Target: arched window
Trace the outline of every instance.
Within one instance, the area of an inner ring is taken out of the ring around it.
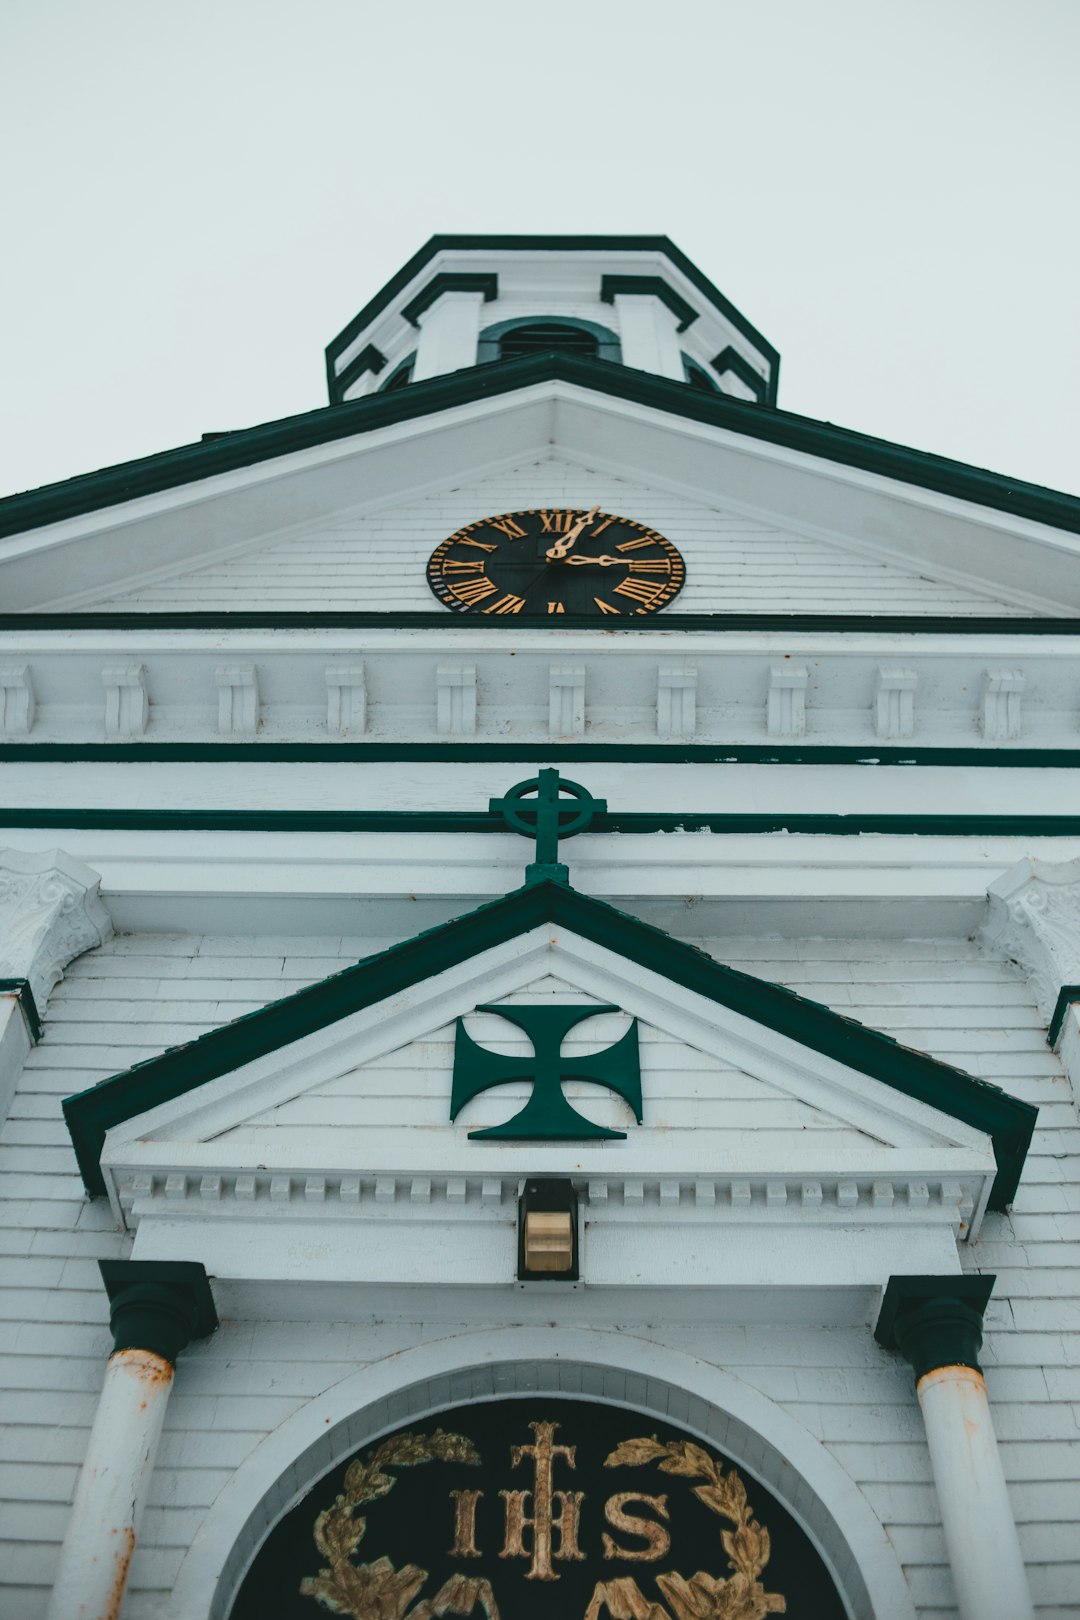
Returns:
[[[705,369],[684,354],[682,356],[685,379],[689,386],[698,390],[711,393],[720,391],[718,383]]]
[[[533,316],[496,323],[481,332],[478,344],[478,364],[517,359],[540,353],[553,351],[577,355],[584,358],[621,362],[621,350],[618,338],[612,330],[599,324],[571,317],[551,317]]]
[[[416,355],[414,351],[396,366],[379,388],[379,392],[385,392],[396,391],[405,387],[411,381]]]

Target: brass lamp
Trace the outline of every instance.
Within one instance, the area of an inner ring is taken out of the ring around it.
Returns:
[[[567,1179],[528,1180],[519,1201],[518,1245],[518,1279],[522,1281],[543,1280],[577,1281],[579,1277],[577,1199],[571,1182]]]

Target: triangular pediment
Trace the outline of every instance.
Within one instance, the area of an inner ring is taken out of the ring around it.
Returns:
[[[553,1172],[638,1182],[710,1182],[715,1192],[744,1184],[849,1188],[848,1198],[872,1197],[874,1184],[936,1186],[973,1176],[982,1192],[968,1199],[968,1218],[987,1201],[1009,1197],[1035,1114],[993,1088],[906,1049],[786,990],[724,967],[670,937],[556,883],[537,883],[68,1101],[65,1108],[89,1187],[122,1199],[139,1178],[164,1176],[305,1178],[358,1186],[366,1178],[425,1183]],[[619,1140],[496,1144],[471,1138],[469,1131],[513,1106],[513,1088],[499,1086],[450,1120],[454,1028],[462,1018],[476,1041],[521,1043],[515,1030],[490,1029],[475,1008],[537,998],[595,1001],[619,1010],[582,1025],[577,1038],[605,1046],[635,1019],[641,1035],[642,1124],[627,1121],[625,1103],[585,1087],[581,1106],[627,1133]]]
[[[115,595],[82,603],[87,610],[137,612],[276,611],[412,613],[442,610],[427,584],[426,566],[431,553],[449,535],[488,516],[534,508],[565,507],[622,514],[662,534],[677,547],[686,564],[686,584],[665,612],[665,620],[697,613],[875,613],[956,616],[1023,613],[998,592],[956,579],[936,578],[833,535],[804,530],[781,514],[746,510],[724,500],[696,501],[661,487],[555,454],[535,457],[486,476],[460,479],[420,497],[389,503],[370,513],[356,509],[333,515],[283,539],[255,537],[245,549],[178,571],[165,571]]]
[[[950,603],[949,591],[971,592],[991,614],[1011,606],[1046,615],[1080,610],[1076,556],[1080,509],[1069,498],[772,410],[699,395],[682,386],[596,362],[549,355],[460,374],[253,429],[6,501],[0,505],[0,533],[16,537],[0,552],[0,582],[11,610],[90,609],[165,581],[236,563],[252,551],[269,551],[415,501],[471,486],[553,456],[610,481],[675,493],[710,512],[757,523],[776,535],[798,535],[800,546],[825,545],[919,580],[927,615],[966,611]],[[60,555],[69,589],[61,599],[54,589]]]

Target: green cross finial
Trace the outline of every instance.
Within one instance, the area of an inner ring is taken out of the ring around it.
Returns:
[[[514,1058],[497,1054],[478,1045],[468,1034],[461,1018],[457,1018],[450,1118],[454,1120],[468,1102],[490,1088],[523,1079],[532,1080],[532,1090],[526,1104],[506,1124],[469,1133],[470,1139],[552,1141],[624,1138],[627,1133],[599,1126],[576,1111],[567,1100],[561,1086],[573,1079],[603,1085],[625,1099],[641,1124],[642,1104],[637,1019],[616,1043],[599,1052],[565,1060],[561,1055],[562,1040],[573,1026],[597,1014],[620,1011],[616,1006],[597,1004],[557,1006],[481,1005],[475,1011],[494,1013],[523,1029],[534,1048],[532,1057]]]
[[[517,784],[501,798],[489,800],[489,812],[501,815],[513,831],[536,840],[536,860],[526,867],[526,883],[546,880],[568,884],[568,868],[558,861],[558,841],[586,830],[595,814],[607,812],[607,801],[596,799],[581,785],[561,777],[557,769],[542,769],[537,777]],[[563,801],[560,796],[565,793],[576,803]]]

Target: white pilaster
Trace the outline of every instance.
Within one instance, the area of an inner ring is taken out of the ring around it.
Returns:
[[[362,734],[366,728],[366,680],[364,663],[328,667],[325,671],[327,694],[327,730],[333,734]]]
[[[1034,991],[1042,1018],[1050,1025],[1062,985],[1080,983],[1080,860],[1058,863],[1023,860],[1008,870],[988,888],[989,914],[982,930],[983,941],[998,955],[1016,962],[1025,972]]]
[[[961,1620],[1032,1620],[1033,1608],[982,1374],[972,1367],[950,1364],[925,1373],[918,1383],[918,1394]]]
[[[13,735],[24,735],[29,733],[33,726],[35,710],[35,697],[29,665],[23,663],[0,666],[0,734]]]
[[[0,980],[27,981],[40,1017],[44,1016],[48,997],[67,964],[77,955],[104,942],[112,932],[111,918],[99,895],[100,878],[94,871],[56,849],[35,855],[8,848],[0,850]],[[0,1120],[5,1118],[19,1073],[33,1040],[13,987],[0,998]]]
[[[767,704],[767,728],[769,737],[802,737],[805,733],[805,697],[808,680],[807,668],[785,664],[771,667]]]
[[[549,686],[549,734],[554,737],[582,736],[585,729],[585,667],[578,665],[552,665],[550,669]]]
[[[105,733],[108,738],[125,738],[141,736],[146,730],[149,714],[149,701],[146,677],[143,665],[137,662],[128,665],[107,667],[102,672],[102,681],[105,693]]]
[[[617,294],[614,298],[623,363],[629,367],[681,381],[684,377],[678,335],[678,320],[674,313],[656,296],[651,294]]]
[[[219,695],[218,714],[218,728],[220,733],[230,735],[251,735],[257,731],[259,702],[257,679],[254,664],[218,665],[215,675]]]
[[[485,296],[480,292],[445,292],[418,317],[419,337],[413,380],[417,381],[476,365],[481,311]]]
[[[881,666],[879,670],[875,709],[875,726],[877,737],[884,739],[903,739],[914,735],[914,694],[919,680],[915,671],[906,668]]]
[[[46,1620],[115,1620],[120,1613],[129,1565],[135,1546],[174,1377],[174,1366],[160,1354],[140,1349],[122,1349],[111,1355],[74,1501]]]
[[[686,665],[660,665],[658,672],[657,711],[657,735],[664,739],[692,738],[696,728],[696,706],[697,668]]]
[[[436,679],[437,713],[437,728],[439,736],[454,735],[474,735],[476,728],[476,669],[474,664],[457,664],[447,663],[438,665]]]

